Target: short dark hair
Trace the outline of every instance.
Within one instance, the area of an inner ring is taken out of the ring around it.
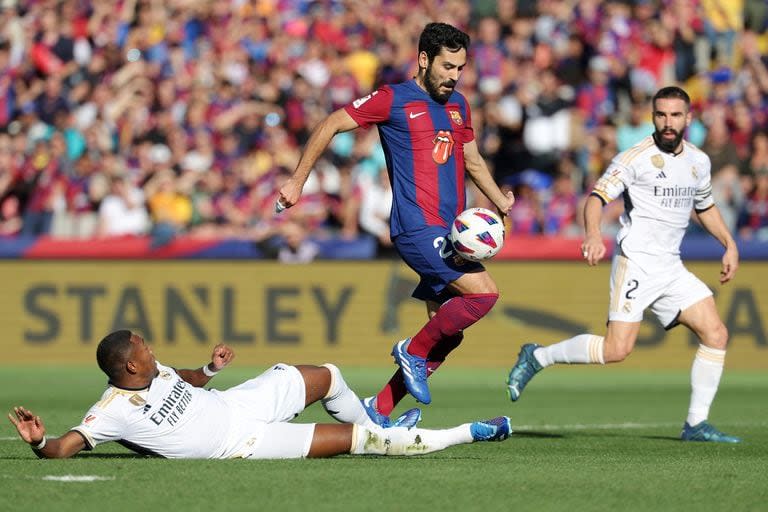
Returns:
[[[109,377],[110,381],[116,380],[121,374],[125,363],[128,358],[130,350],[130,341],[132,334],[130,330],[119,330],[106,335],[100,342],[97,348],[97,362],[101,370]]]
[[[653,108],[655,109],[657,99],[679,99],[684,101],[686,105],[686,108],[690,108],[690,104],[691,102],[690,97],[686,91],[679,87],[675,86],[667,86],[659,89],[653,97]]]
[[[449,51],[456,52],[462,49],[467,50],[470,44],[470,39],[469,35],[453,26],[445,23],[439,23],[435,22],[426,25],[419,38],[418,49],[419,54],[424,51],[427,55],[430,64],[436,56],[445,48]]]

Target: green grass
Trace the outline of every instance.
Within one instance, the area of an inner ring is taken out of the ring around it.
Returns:
[[[140,512],[160,510],[431,510],[480,510],[492,507],[513,511],[570,510],[698,510],[766,510],[768,503],[768,414],[767,410],[768,381],[764,374],[726,372],[710,418],[722,430],[744,437],[745,442],[736,446],[678,442],[677,438],[687,409],[689,387],[687,372],[642,372],[610,368],[556,367],[536,377],[519,403],[508,403],[502,383],[507,370],[442,369],[432,380],[433,404],[424,409],[423,427],[442,427],[504,414],[511,415],[517,433],[505,443],[485,443],[454,447],[438,453],[412,458],[357,457],[347,456],[326,460],[278,461],[176,461],[136,457],[119,446],[105,445],[70,460],[37,460],[25,444],[12,439],[16,432],[7,420],[0,433],[0,510],[130,510]],[[4,367],[0,369],[0,402],[7,411],[14,405],[25,405],[43,417],[50,434],[57,435],[79,422],[85,411],[100,395],[105,380],[96,369],[53,369]],[[349,383],[363,395],[375,392],[391,370],[342,368]],[[234,384],[256,372],[231,367],[214,380],[217,388]],[[90,482],[45,481],[48,475],[97,475],[110,480]],[[315,404],[303,416],[303,421],[327,421],[323,410]],[[397,411],[414,405],[409,399]]]

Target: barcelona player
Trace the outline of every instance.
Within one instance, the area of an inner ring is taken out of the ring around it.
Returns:
[[[467,51],[470,41],[467,34],[446,23],[429,23],[421,32],[418,47],[418,72],[413,80],[385,86],[328,115],[313,131],[293,175],[280,189],[276,210],[296,205],[312,167],[336,134],[362,127],[377,126],[384,152],[393,194],[390,228],[392,240],[401,257],[421,278],[413,296],[426,302],[429,320],[415,335],[395,343],[392,352],[399,369],[377,395],[363,400],[369,415],[380,424],[388,424],[391,411],[407,392],[426,405],[432,401],[426,379],[462,341],[464,329],[478,321],[491,310],[500,295],[495,282],[481,264],[467,261],[454,254],[448,237],[452,220],[466,207],[465,172],[502,214],[506,215],[514,203],[514,196],[499,189],[478,149],[473,131],[470,107],[465,97],[454,89],[467,63]]]

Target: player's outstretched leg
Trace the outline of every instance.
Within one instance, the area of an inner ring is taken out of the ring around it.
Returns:
[[[409,393],[418,401],[428,405],[431,401],[431,397],[427,382],[427,362],[426,358],[408,353],[408,346],[411,340],[409,337],[396,343],[391,351],[396,364],[401,368],[405,385]]]
[[[537,361],[533,353],[541,345],[530,343],[532,344],[524,344],[520,350],[518,360],[509,373],[507,380],[507,392],[510,400],[517,401],[528,383],[533,377],[537,373],[544,367]]]
[[[740,438],[721,432],[705,420],[693,426],[686,422],[681,433],[681,440],[686,441],[712,442],[729,443],[737,443],[742,442]]]
[[[360,400],[369,418],[376,424],[384,428],[396,427],[413,428],[421,418],[421,411],[417,408],[410,409],[394,420],[391,420],[389,416],[380,413],[377,408],[376,403],[376,397],[374,396]]]
[[[396,427],[385,429],[378,427],[366,427],[355,424],[351,450],[351,454],[367,454],[408,456],[425,454],[441,450],[451,446],[479,441],[500,441],[508,438],[511,432],[510,419],[506,417],[501,417],[490,420],[461,425],[456,428],[437,430],[414,428],[408,429]]]
[[[335,365],[328,363],[323,365],[330,374],[330,382],[327,393],[321,400],[322,405],[331,416],[343,423],[351,423],[365,425],[376,425],[386,428],[394,426],[400,426],[408,428],[412,427],[421,419],[421,412],[418,408],[411,409],[392,422],[389,417],[379,414],[375,409],[375,402],[371,403],[370,399],[362,400],[349,388],[340,371]]]
[[[488,420],[475,422],[470,425],[470,431],[475,441],[502,441],[508,438],[512,432],[511,421],[509,417],[503,416]]]

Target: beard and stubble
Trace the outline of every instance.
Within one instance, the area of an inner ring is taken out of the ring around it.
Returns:
[[[425,74],[424,87],[433,100],[441,104],[446,103],[450,97],[456,85],[456,81],[449,79],[441,82],[439,77],[433,76],[432,69],[432,64],[429,64],[426,69]]]
[[[684,131],[678,131],[672,128],[663,128],[665,129],[655,131],[655,139],[660,148],[665,152],[674,153],[677,149],[682,140],[684,135]]]

